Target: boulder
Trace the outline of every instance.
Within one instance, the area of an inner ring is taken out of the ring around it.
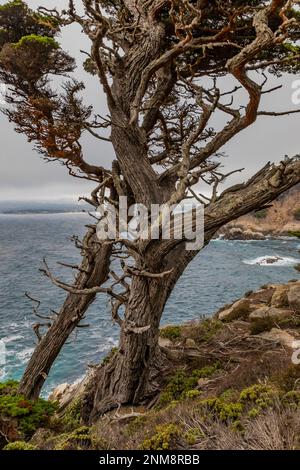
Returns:
[[[158,343],[160,347],[164,348],[168,348],[173,346],[173,343],[170,339],[166,338],[159,337]]]
[[[274,287],[272,287],[265,289],[261,289],[256,292],[253,293],[248,297],[252,305],[255,304],[270,304],[273,295],[275,291]]]
[[[290,316],[294,313],[291,310],[287,309],[271,307],[265,306],[253,311],[249,316],[249,319],[251,320],[264,319],[262,318],[280,319],[285,318]]]
[[[276,308],[279,307],[287,307],[288,305],[288,292],[291,286],[287,285],[279,285],[276,289],[271,299],[271,305]]]
[[[185,347],[189,349],[197,349],[197,345],[195,341],[193,339],[189,338],[187,338],[185,342]]]
[[[294,344],[295,338],[289,333],[287,331],[276,328],[274,328],[270,331],[264,332],[258,335],[258,337],[281,344],[281,345],[292,349]]]
[[[51,393],[49,397],[49,401],[55,401],[60,402],[64,395],[65,395],[70,391],[71,385],[67,383],[63,383],[63,384],[58,385]]]
[[[292,286],[289,291],[288,294],[288,301],[289,305],[296,313],[300,313],[300,284],[296,283],[298,284]]]
[[[248,315],[250,307],[250,303],[249,299],[243,299],[239,300],[236,302],[230,307],[220,312],[218,316],[219,320],[224,321],[231,321]]]
[[[256,232],[251,230],[233,226],[234,227],[226,227],[226,228],[223,235],[225,239],[230,240],[265,240],[266,238],[264,234],[260,232]]]

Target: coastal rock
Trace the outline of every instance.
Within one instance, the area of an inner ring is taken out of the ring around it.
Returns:
[[[270,331],[264,332],[258,335],[258,336],[267,340],[275,342],[281,344],[281,345],[289,348],[293,348],[293,344],[295,340],[295,339],[291,334],[284,330],[276,329],[278,328],[274,328]]]
[[[271,257],[267,257],[259,259],[256,264],[263,266],[275,264],[281,261],[283,261],[283,258],[278,256],[269,256]]]
[[[225,310],[221,311],[218,316],[219,320],[224,321],[230,321],[234,320],[238,318],[244,317],[249,313],[250,305],[250,301],[247,299],[241,299],[236,302],[230,307]]]
[[[159,337],[158,343],[160,347],[164,348],[168,348],[173,346],[173,343],[170,339],[166,338]]]
[[[265,306],[254,311],[249,315],[249,319],[251,320],[255,320],[259,319],[268,318],[276,319],[276,318],[280,319],[291,316],[293,312],[291,310],[287,309],[280,308],[270,307]]]
[[[272,297],[271,301],[271,305],[276,308],[279,307],[284,307],[288,306],[289,302],[288,301],[288,294],[290,287],[291,286],[285,285],[279,285],[277,289],[275,291]]]
[[[60,402],[63,397],[70,391],[71,385],[67,383],[63,383],[63,384],[58,385],[52,392],[49,397],[49,401],[56,401]]]
[[[223,234],[223,237],[228,240],[265,240],[265,237],[266,238],[264,234],[260,232],[255,232],[251,230],[247,229],[243,229],[239,227],[227,227]]]
[[[288,294],[288,302],[290,306],[296,313],[300,313],[300,284],[297,283],[297,285],[292,286],[289,291]]]
[[[252,293],[249,297],[249,299],[251,303],[251,307],[254,306],[258,306],[255,308],[258,308],[265,305],[270,305],[272,297],[276,289],[273,287],[269,287],[271,288],[267,288],[261,289],[256,292]]]
[[[195,349],[197,348],[197,344],[196,343],[193,339],[189,338],[187,338],[185,342],[185,347],[189,349]]]

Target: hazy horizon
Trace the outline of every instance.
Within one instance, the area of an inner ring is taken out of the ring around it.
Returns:
[[[88,193],[95,187],[95,183],[77,179],[69,176],[67,169],[56,162],[47,163],[33,150],[32,145],[27,143],[24,136],[16,133],[5,117],[1,116],[1,138],[2,148],[0,152],[1,171],[0,176],[0,200],[4,201],[19,200],[51,200],[75,198]],[[290,157],[299,153],[298,135],[299,121],[299,116],[296,114],[280,118],[260,117],[256,123],[233,139],[222,149],[229,157],[223,160],[227,171],[244,167],[245,171],[230,178],[227,185],[235,184],[248,178],[268,161],[279,162],[287,153]],[[78,66],[76,73],[77,78],[84,81],[86,85],[85,101],[95,105],[96,110],[104,114],[108,113],[104,96],[95,77],[91,77],[83,70],[82,63],[85,57],[80,53],[80,49],[89,49],[89,41],[80,31],[80,27],[72,25],[65,28],[61,38],[62,47],[76,58]],[[264,95],[261,110],[279,111],[297,108],[292,102],[292,83],[298,76],[287,76],[281,79],[272,77],[269,84],[269,88],[284,82],[284,88],[273,94]],[[85,153],[85,159],[89,162],[109,167],[113,157],[113,151],[110,144],[85,137],[83,141]],[[35,8],[39,5],[47,4],[48,9],[55,6],[62,10],[67,1],[49,0],[28,0],[29,7]],[[205,188],[201,187],[201,192],[205,192]],[[82,0],[77,0],[78,6]],[[0,4],[6,3],[0,0]]]

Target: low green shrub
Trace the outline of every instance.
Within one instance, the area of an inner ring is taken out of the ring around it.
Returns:
[[[179,326],[168,326],[163,328],[160,331],[160,337],[168,339],[172,341],[174,341],[181,338],[181,327]]]
[[[24,441],[16,441],[6,445],[3,449],[3,450],[8,451],[28,451],[37,450],[36,447]]]
[[[194,392],[200,378],[204,378],[211,377],[221,366],[219,362],[204,367],[200,369],[196,369],[189,373],[180,369],[171,377],[169,381],[161,395],[159,405],[162,406],[168,405],[174,401],[179,401],[186,398],[194,398],[191,394],[192,390]]]
[[[18,424],[18,430],[22,432],[26,438],[31,436],[37,428],[47,425],[51,417],[57,409],[57,405],[55,403],[40,399],[33,401],[26,399],[24,396],[17,393],[17,384],[13,381],[9,381],[1,384],[0,395],[0,415],[6,418],[13,418],[17,420]]]
[[[156,433],[150,439],[145,439],[139,449],[146,450],[167,450],[175,448],[175,444],[176,438],[180,437],[180,429],[178,425],[172,423],[170,424],[161,425],[156,427]]]

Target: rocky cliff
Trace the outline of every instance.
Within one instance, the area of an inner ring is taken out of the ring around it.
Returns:
[[[221,230],[220,234],[229,239],[264,239],[268,236],[275,236],[300,235],[300,187],[298,186],[283,195],[272,204],[272,206],[261,210],[243,217],[229,224]]]

